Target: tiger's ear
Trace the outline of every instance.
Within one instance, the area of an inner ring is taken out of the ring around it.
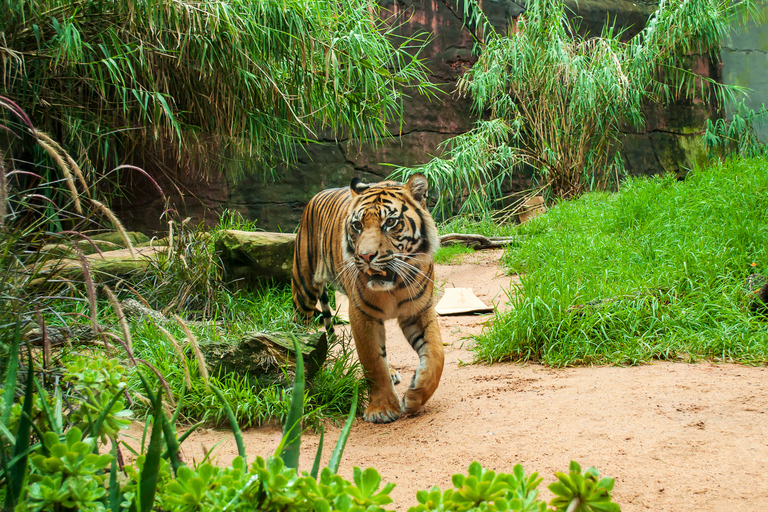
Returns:
[[[428,191],[428,182],[425,176],[419,172],[410,177],[405,187],[413,198],[416,201],[422,204],[422,206],[426,206],[426,198]]]
[[[350,187],[353,197],[364,192],[370,185],[363,183],[361,179],[356,177],[351,180]]]

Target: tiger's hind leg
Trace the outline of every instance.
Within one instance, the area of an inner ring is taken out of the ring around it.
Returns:
[[[295,312],[295,321],[306,324],[310,324],[315,315],[319,312],[323,319],[324,324],[329,336],[333,335],[332,319],[327,284],[322,280],[317,279],[312,264],[302,265],[295,253],[291,285],[292,289],[292,296]],[[320,312],[317,308],[319,298]]]
[[[321,312],[325,328],[329,338],[334,337],[335,333],[332,323],[333,318],[333,314],[331,310],[328,292],[328,285],[323,285],[322,291],[320,294],[320,300]]]
[[[333,314],[331,310],[327,285],[324,284],[319,287],[313,286],[312,288],[306,287],[301,288],[298,294],[296,285],[292,285],[293,291],[293,299],[296,316],[296,321],[306,324],[310,324],[315,315],[320,313],[328,336],[331,337],[335,335],[334,329],[332,324]],[[319,302],[320,310],[316,307]]]
[[[312,278],[309,274],[308,270],[298,264],[295,256],[293,272],[291,283],[292,293],[292,298],[295,314],[295,321],[299,323],[310,324],[317,311],[316,305],[321,292],[321,288]]]
[[[444,353],[441,335],[434,309],[430,308],[426,311],[411,318],[399,319],[400,326],[406,338],[419,357],[419,363],[412,380],[401,402],[402,414],[409,414],[416,411],[431,397],[438,387],[444,364]]]

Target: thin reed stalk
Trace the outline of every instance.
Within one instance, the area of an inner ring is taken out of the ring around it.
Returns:
[[[64,151],[59,144],[52,139],[46,133],[36,130],[35,134],[38,138],[38,143],[58,166],[64,176],[64,181],[68,189],[76,211],[81,215],[83,212],[82,207],[77,189],[76,189],[70,165],[71,158],[66,157]]]
[[[158,330],[170,341],[178,357],[181,364],[184,376],[184,381],[187,389],[192,389],[192,384],[191,379],[187,363],[186,358],[179,344],[176,339],[171,333],[161,326],[157,325]]]
[[[80,249],[76,246],[73,247],[83,270],[83,278],[86,289],[86,294],[89,304],[89,316],[94,334],[102,338],[105,346],[105,350],[110,353],[111,349],[106,336],[103,336],[102,331],[98,323],[98,313],[97,294],[90,269],[90,265],[88,260]]]
[[[91,198],[91,202],[110,220],[123,240],[126,247],[129,251],[132,258],[136,260],[137,255],[132,243],[125,229],[120,221],[114,213],[108,207],[98,200]]]
[[[6,210],[7,206],[6,205],[8,196],[7,183],[4,159],[0,156],[0,232],[4,228],[5,222]]]
[[[117,298],[108,286],[104,285],[103,288],[114,311],[117,317],[119,325],[122,331],[128,351],[132,354],[132,339],[129,327],[126,318]]]
[[[209,385],[209,375],[205,358],[200,349],[196,337],[192,332],[184,321],[176,313],[172,316],[182,328],[186,336],[186,341],[192,348],[198,363],[199,368],[206,387]]]

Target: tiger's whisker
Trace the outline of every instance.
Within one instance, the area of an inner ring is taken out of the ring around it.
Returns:
[[[417,267],[400,259],[398,259],[394,261],[396,261],[405,266],[406,266],[423,277],[427,279],[431,282],[434,282],[434,279],[431,278],[424,272]]]
[[[416,273],[412,271],[413,266],[396,259],[391,262],[391,269],[402,279],[411,300],[413,300],[416,295],[414,287],[416,280]]]

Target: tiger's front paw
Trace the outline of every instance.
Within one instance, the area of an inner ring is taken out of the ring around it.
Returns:
[[[391,405],[381,406],[376,406],[372,404],[365,409],[363,415],[363,419],[368,422],[375,423],[389,423],[398,419],[401,415],[400,406],[392,407]]]

